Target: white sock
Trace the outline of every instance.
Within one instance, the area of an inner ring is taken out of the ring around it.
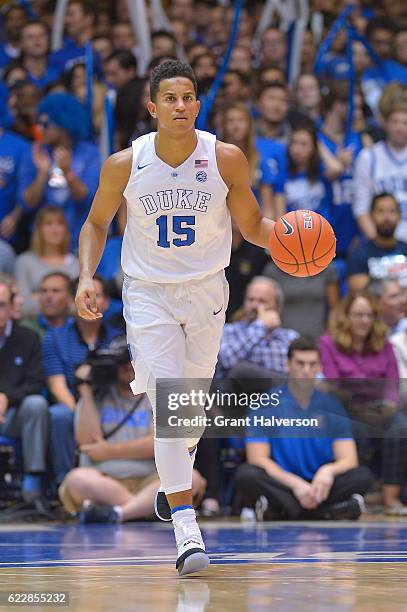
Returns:
[[[113,508],[116,513],[117,513],[119,522],[122,522],[123,520],[123,510],[121,506],[114,506]]]
[[[197,447],[196,447],[191,451],[189,451],[189,455],[192,463],[192,468],[194,465],[194,463],[196,455]],[[159,488],[160,493],[165,491],[163,485],[161,484]]]
[[[155,461],[162,488],[167,494],[190,490],[192,487],[192,473],[193,465],[184,439],[166,439],[160,438],[154,440],[155,452]]]
[[[195,511],[191,506],[187,507],[179,506],[180,510],[172,511],[172,517],[176,542],[179,553],[191,548],[198,547],[205,549],[205,547],[200,530],[196,521],[196,515]]]

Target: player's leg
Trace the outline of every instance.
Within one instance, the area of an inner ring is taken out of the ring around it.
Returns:
[[[125,279],[123,294],[124,312],[127,325],[127,337],[131,348],[136,377],[133,393],[147,392],[155,415],[157,406],[156,380],[166,378],[179,379],[185,377],[185,334],[174,314],[174,304],[170,301],[174,296],[174,292],[161,285]],[[169,498],[178,552],[178,557],[176,567],[181,575],[205,569],[209,562],[192,506],[192,464],[186,440],[182,438],[159,438],[155,436],[155,460],[160,480],[165,492]]]

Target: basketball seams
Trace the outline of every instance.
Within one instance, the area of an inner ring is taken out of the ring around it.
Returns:
[[[312,262],[315,263],[314,260],[315,259],[314,256],[318,243],[322,234],[322,217],[319,217],[319,222],[320,220],[319,227],[319,233],[314,247],[312,253]]]
[[[335,254],[336,238],[328,221],[313,211],[291,211],[276,222],[270,234],[270,254],[276,265],[284,272],[295,277],[312,277],[324,270],[331,262]],[[302,229],[300,213],[307,214],[307,222]],[[290,236],[293,232],[285,222],[298,230],[298,236]],[[320,243],[322,248],[326,249],[323,253],[315,257]],[[326,244],[330,237],[334,240],[327,249]],[[291,262],[285,260],[285,255],[290,255]],[[313,217],[314,225],[307,224],[312,220],[308,217]],[[319,227],[315,222],[319,216]],[[297,258],[302,255],[303,262]],[[284,226],[286,226],[286,230],[284,234]]]
[[[336,239],[335,237],[334,240],[334,241],[329,249],[318,257],[318,258],[315,259],[314,263],[325,257],[332,249],[335,249]],[[332,260],[334,256],[333,254],[332,258]],[[320,267],[322,266],[317,266]],[[315,265],[317,265],[316,263]]]
[[[276,238],[282,247],[292,256],[295,261],[295,263],[292,262],[288,263],[287,261],[287,265],[293,265],[291,266],[297,265],[296,273],[299,269],[300,264],[297,259],[293,253],[287,248],[281,240],[276,231],[276,223],[273,227],[274,234]],[[271,255],[274,260],[272,253]],[[278,260],[276,261],[280,261],[282,260]]]
[[[309,271],[307,262],[306,261],[305,251],[304,248],[303,244],[300,230],[298,221],[297,214],[298,210],[297,212],[296,210],[294,216],[297,228],[300,244],[303,256],[303,262],[306,268],[307,273],[309,276]]]

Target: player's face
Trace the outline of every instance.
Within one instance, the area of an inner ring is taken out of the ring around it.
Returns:
[[[371,214],[372,219],[377,229],[377,232],[380,237],[387,238],[392,237],[394,234],[400,218],[399,210],[392,197],[383,197],[375,202],[374,209]]]
[[[372,308],[369,302],[365,298],[360,296],[355,299],[350,307],[348,315],[350,324],[350,331],[353,338],[365,341],[371,330],[375,316]]]
[[[290,360],[288,360],[287,365],[290,379],[306,380],[314,380],[321,369],[321,365],[318,351],[314,350],[305,351],[299,350],[295,350]]]
[[[397,111],[390,115],[385,123],[386,132],[390,145],[396,148],[404,148],[407,144],[407,112]]]
[[[192,82],[187,77],[177,77],[161,81],[157,97],[155,102],[149,101],[147,106],[150,113],[157,121],[159,127],[169,132],[180,133],[186,132],[193,129],[200,107],[200,103],[197,99]]]

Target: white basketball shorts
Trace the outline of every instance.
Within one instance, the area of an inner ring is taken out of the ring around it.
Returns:
[[[154,409],[156,380],[160,378],[191,378],[212,379],[214,373],[222,335],[229,295],[229,288],[223,270],[203,279],[184,283],[155,283],[131,278],[125,275],[123,289],[124,316],[127,326],[127,340],[131,350],[132,361],[135,371],[135,380],[131,387],[135,394],[147,392]]]

